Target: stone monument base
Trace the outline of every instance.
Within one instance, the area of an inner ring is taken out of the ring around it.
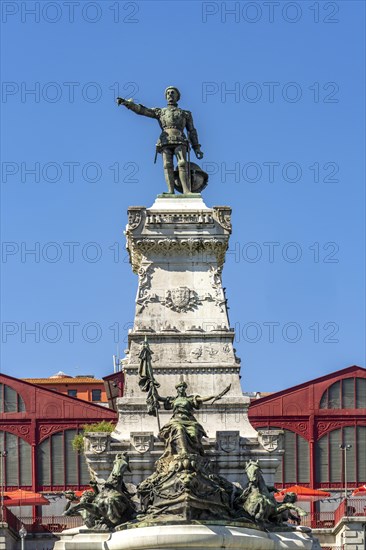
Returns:
[[[97,532],[81,528],[68,530],[61,533],[61,538],[54,546],[55,550],[205,550],[271,550],[284,549],[293,550],[321,550],[317,539],[313,538],[309,528],[299,527],[292,531],[284,532],[267,532],[256,529],[244,528],[233,525],[201,524],[171,524],[167,525],[158,525],[146,527],[131,528],[111,533],[103,532]]]

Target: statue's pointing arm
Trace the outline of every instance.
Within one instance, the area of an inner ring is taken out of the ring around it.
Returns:
[[[188,137],[189,140],[195,153],[197,158],[199,159],[203,158],[203,153],[200,148],[201,146],[199,143],[197,131],[194,126],[192,114],[188,111],[187,112],[187,119],[186,126]]]
[[[216,401],[221,399],[222,397],[228,393],[231,388],[231,384],[230,384],[219,394],[206,397],[196,396],[196,399],[202,403],[205,402],[212,400],[212,404]]]
[[[123,105],[130,110],[140,115],[145,116],[152,118],[159,118],[160,112],[160,108],[148,108],[141,104],[134,103],[133,100],[128,100],[118,97],[116,101],[118,105]]]

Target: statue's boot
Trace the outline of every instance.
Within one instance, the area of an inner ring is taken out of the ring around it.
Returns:
[[[185,166],[180,167],[179,165],[178,169],[179,173],[179,178],[182,186],[183,194],[190,194],[191,192],[190,184],[188,182],[187,171],[186,166]]]
[[[174,174],[174,170],[173,166],[168,166],[170,167],[164,167],[164,174],[168,189],[168,193],[173,194],[175,193],[174,182],[175,181]]]

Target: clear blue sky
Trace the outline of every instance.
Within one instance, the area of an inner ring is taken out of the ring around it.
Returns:
[[[201,165],[213,174],[203,196],[208,205],[232,205],[234,230],[224,272],[232,326],[237,329],[236,351],[242,360],[243,390],[275,391],[353,364],[365,365],[365,281],[364,82],[364,1],[313,2],[123,2],[105,0],[98,2],[2,1],[2,242],[2,372],[21,377],[48,376],[60,369],[71,375],[90,373],[100,376],[110,374],[118,340],[122,356],[126,347],[127,329],[133,322],[137,277],[132,274],[125,251],[123,233],[128,205],[151,205],[156,194],[165,190],[161,164],[153,165],[154,145],[159,132],[156,121],[138,117],[115,105],[114,98],[119,94],[151,106],[164,105],[163,89],[172,83],[182,90],[181,106],[192,110],[205,156]],[[27,249],[36,249],[36,254],[26,254]]]

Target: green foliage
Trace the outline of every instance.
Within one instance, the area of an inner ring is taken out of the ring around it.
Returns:
[[[83,452],[84,448],[84,435],[80,433],[80,434],[75,435],[71,442],[73,450],[79,453]]]
[[[75,436],[72,441],[72,446],[74,451],[81,453],[84,451],[84,444],[85,434],[92,432],[105,432],[110,433],[114,430],[115,426],[112,422],[103,420],[103,421],[93,424],[87,424],[83,425],[83,431]]]
[[[103,421],[93,424],[88,424],[83,426],[83,432],[84,434],[90,432],[106,432],[110,433],[114,430],[115,426],[111,421],[107,421],[103,420]]]

